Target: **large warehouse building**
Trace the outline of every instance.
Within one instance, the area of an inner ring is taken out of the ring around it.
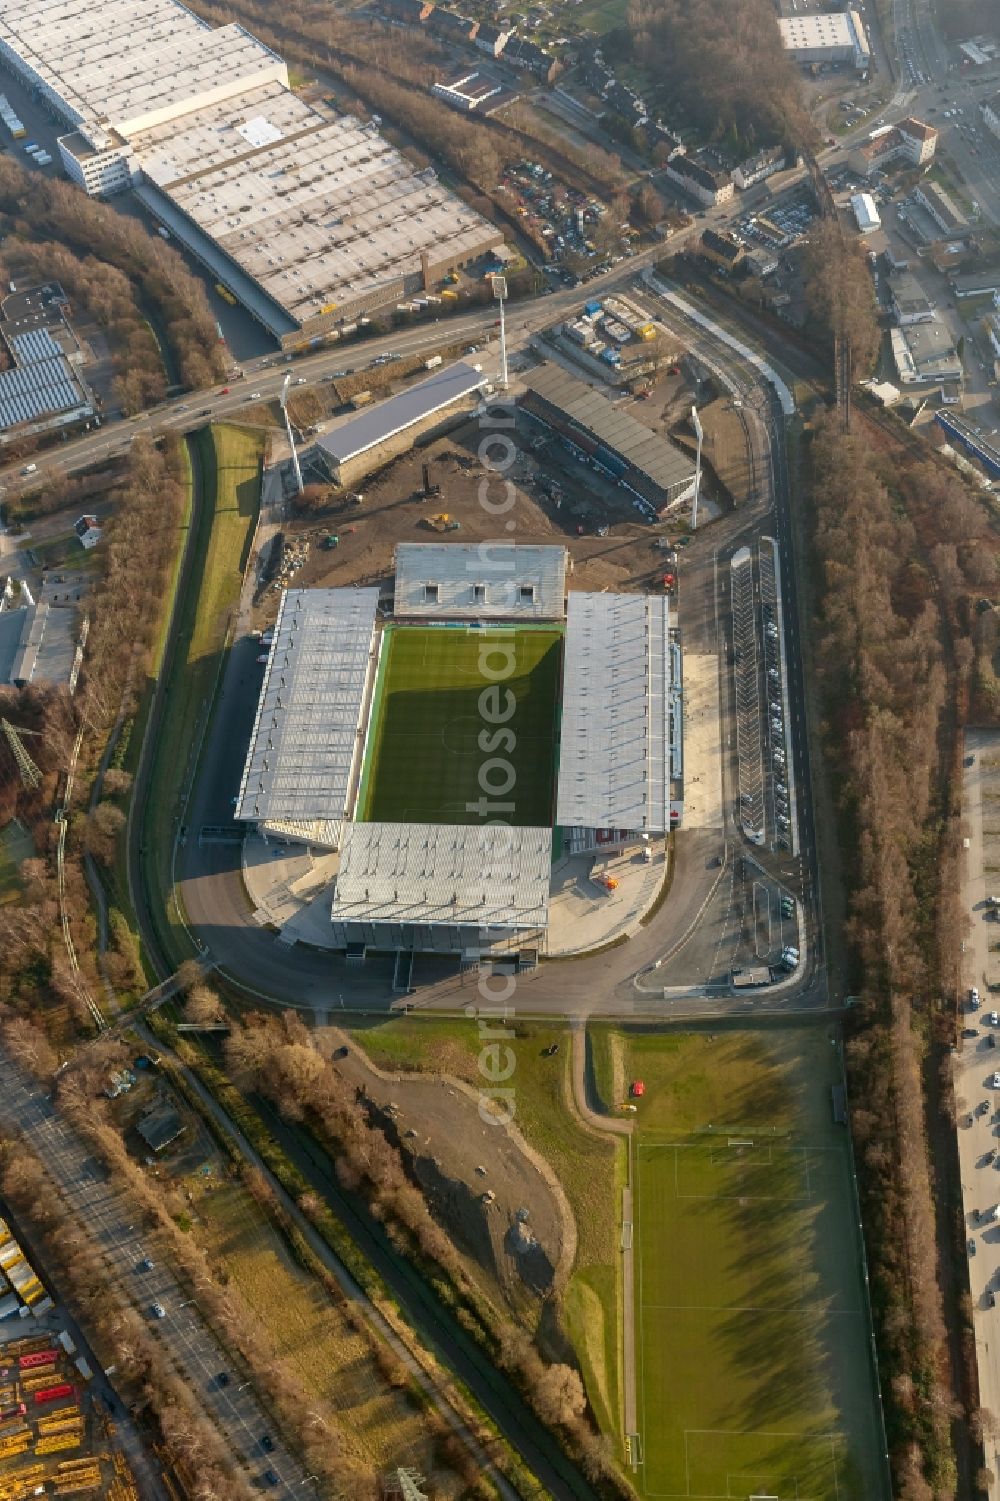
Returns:
[[[234,817],[265,835],[336,852],[339,866],[329,903],[334,945],[360,960],[369,950],[459,954],[469,960],[520,945],[544,949],[555,850],[588,851],[663,835],[681,820],[683,774],[680,652],[666,597],[579,593],[565,594],[567,555],[564,547],[500,545],[403,544],[398,550],[393,610],[377,589],[298,590],[283,594]]]
[[[546,365],[528,374],[526,391],[519,397],[519,408],[537,422],[558,434],[565,444],[635,497],[641,507],[659,512],[692,496],[695,480],[695,463],[680,449],[652,431],[620,406],[615,406],[594,389],[555,365]]]
[[[859,72],[868,71],[871,61],[870,49],[861,15],[855,10],[803,14],[779,18],[783,47],[801,64],[826,65],[845,62],[852,64]]]
[[[212,29],[177,0],[11,0],[0,14],[0,57],[68,126],[58,145],[66,171],[88,194],[105,196],[133,187],[146,206],[277,339],[289,346],[416,292],[503,242],[502,234],[440,185],[432,168],[418,171],[372,125],[302,101],[289,90],[286,63],[236,23]]]

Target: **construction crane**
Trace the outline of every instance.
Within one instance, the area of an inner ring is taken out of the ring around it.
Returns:
[[[16,728],[4,717],[0,723],[18,768],[22,783],[26,787],[37,789],[41,782],[41,774],[37,766],[25,748],[21,736],[26,735],[38,736],[39,732]]]

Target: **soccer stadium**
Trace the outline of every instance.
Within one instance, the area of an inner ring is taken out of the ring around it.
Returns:
[[[681,676],[679,647],[665,596],[567,593],[567,552],[560,546],[400,544],[391,594],[372,588],[286,590],[282,596],[234,816],[266,837],[337,853],[338,863],[330,910],[335,945],[360,958],[370,951],[440,952],[471,959],[520,943],[544,951],[552,866],[556,853],[632,844],[666,833],[682,816]]]

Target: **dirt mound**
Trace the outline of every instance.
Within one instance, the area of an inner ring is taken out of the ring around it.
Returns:
[[[380,1073],[354,1044],[343,1056],[344,1036],[329,1028],[330,1049],[337,1070],[354,1086],[371,1119],[400,1151],[409,1173],[425,1194],[434,1215],[463,1252],[476,1261],[512,1297],[526,1290],[543,1297],[563,1283],[575,1256],[576,1232],[569,1206],[550,1169],[537,1158],[514,1127],[491,1120],[474,1089],[452,1077]]]

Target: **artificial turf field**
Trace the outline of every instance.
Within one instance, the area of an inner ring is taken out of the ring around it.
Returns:
[[[490,818],[519,827],[551,826],[563,632],[549,628],[521,628],[505,631],[389,626],[386,633],[358,806],[360,821],[457,824],[479,824]],[[480,695],[493,684],[480,656],[496,643],[504,644],[484,662],[489,673],[503,672],[509,642],[513,669],[497,683],[501,706],[507,688],[517,701],[513,716],[503,726],[488,723],[479,706]],[[469,809],[484,796],[481,773],[496,792],[486,791],[491,802],[514,805],[483,814]],[[501,767],[483,770],[492,759],[509,764],[514,776],[510,792],[500,792],[508,773]],[[481,749],[479,736],[496,736],[505,728],[514,735]]]
[[[761,1036],[737,1032],[637,1039],[627,1066],[646,1086],[635,1143],[634,1189],[637,1387],[642,1462],[637,1477],[646,1498],[778,1498],[784,1501],[878,1501],[885,1494],[874,1382],[868,1358],[868,1327],[845,1127],[832,1123],[829,1086],[837,1081],[836,1057],[823,1027]]]

